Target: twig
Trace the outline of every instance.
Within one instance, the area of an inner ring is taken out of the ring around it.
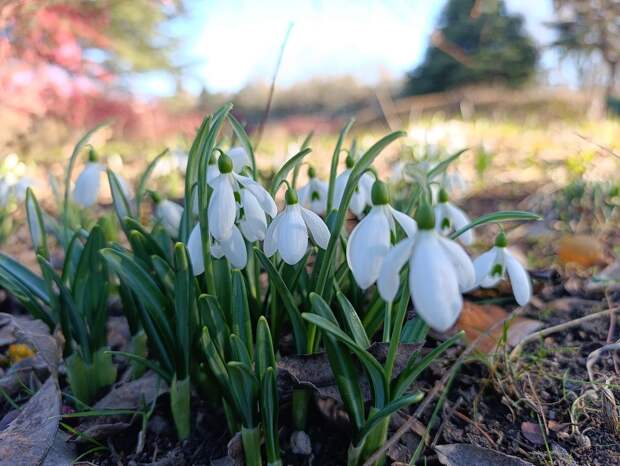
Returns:
[[[454,411],[454,415],[458,417],[462,420],[469,423],[473,426],[488,440],[490,444],[497,448],[497,444],[491,437],[488,432],[485,431],[478,423],[459,411]]]
[[[513,350],[510,355],[510,359],[513,360],[519,355],[526,344],[545,336],[578,326],[588,321],[596,319],[600,317],[607,316],[611,313],[615,313],[620,311],[620,307],[616,307],[614,308],[608,309],[576,319],[532,333],[522,340]]]
[[[579,133],[575,132],[576,135],[583,140],[597,147],[608,154],[618,159],[620,159],[620,154],[618,154],[609,148],[598,143],[583,135]]]
[[[614,343],[608,344],[594,351],[589,354],[587,359],[586,366],[588,374],[590,380],[594,385],[594,378],[593,367],[596,362],[599,358],[602,352],[620,350],[620,341]],[[596,388],[595,384],[594,386],[595,390]]]
[[[291,22],[289,25],[281,45],[276,65],[270,87],[268,98],[264,112],[259,125],[254,151],[257,152],[260,143],[263,135],[265,125],[268,119],[270,113],[275,87],[277,77],[287,42],[294,23]]]
[[[517,308],[512,314],[497,322],[480,335],[466,347],[452,367],[434,386],[416,410],[412,416],[385,442],[383,446],[370,456],[363,466],[371,466],[383,456],[388,450],[391,447],[417,422],[419,422],[418,418],[426,409],[450,379],[455,371],[458,370],[465,360],[477,347],[482,340],[504,325],[507,321],[523,312],[525,308]]]

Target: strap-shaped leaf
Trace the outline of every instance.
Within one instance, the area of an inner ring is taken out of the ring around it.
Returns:
[[[245,364],[233,361],[227,364],[230,380],[230,384],[228,388],[232,394],[239,412],[243,420],[242,424],[247,428],[256,427],[258,420],[256,415],[257,407],[258,384],[254,375]]]
[[[313,149],[307,148],[302,148],[299,152],[294,155],[284,163],[284,164],[276,173],[273,179],[271,186],[270,193],[274,197],[280,185],[287,177],[291,170],[295,169],[312,150]]]
[[[210,335],[209,329],[205,326],[202,331],[201,344],[205,358],[209,367],[216,378],[225,397],[234,404],[229,388],[231,382],[229,377],[227,368]]]
[[[30,312],[34,318],[42,320],[53,331],[56,325],[56,323],[53,318],[39,302],[35,296],[28,287],[14,276],[1,267],[0,268],[0,285],[4,288]]]
[[[259,380],[262,380],[268,368],[276,368],[276,362],[273,343],[268,323],[265,317],[261,316],[258,321],[256,335],[255,368],[256,375]]]
[[[542,219],[541,216],[530,212],[522,211],[501,211],[481,216],[471,222],[467,225],[451,234],[449,238],[453,239],[457,238],[467,231],[471,229],[485,224],[494,223],[501,223],[511,221],[538,221]]]
[[[41,209],[34,193],[31,188],[27,188],[26,195],[26,215],[33,247],[36,253],[49,260],[49,255],[46,231]]]
[[[397,411],[420,401],[421,401],[424,396],[423,392],[417,392],[417,393],[394,400],[384,407],[370,416],[363,428],[358,435],[358,442],[361,442],[380,421]]]
[[[72,288],[78,266],[84,247],[81,241],[81,233],[75,232],[72,237],[66,248],[65,256],[62,273],[62,278],[68,287]]]
[[[323,316],[331,314],[331,311],[323,299],[317,293],[311,293],[310,300],[312,307],[316,314],[308,313],[303,313],[302,317],[313,324],[332,335],[347,346],[358,358],[367,372],[373,393],[374,401],[374,406],[380,409],[387,403],[389,397],[388,388],[385,378],[384,370],[377,360],[367,351],[361,347],[344,332],[331,320]]]
[[[363,325],[357,313],[350,302],[342,292],[338,291],[336,295],[338,301],[348,328],[351,335],[356,343],[363,348],[367,348],[371,345]]]
[[[161,152],[149,163],[144,171],[141,175],[138,183],[135,197],[136,217],[140,219],[140,214],[141,204],[145,194],[146,190],[146,186],[150,177],[158,162],[168,153],[169,149],[167,148]]]
[[[4,271],[7,275],[12,277],[24,287],[29,290],[32,295],[41,300],[44,304],[49,305],[50,301],[44,280],[11,257],[3,253],[0,253],[0,271]]]
[[[267,455],[268,464],[272,465],[281,464],[280,458],[279,437],[278,421],[279,411],[279,406],[276,382],[275,370],[272,366],[267,368],[262,379],[260,394],[260,409],[265,437],[265,447]]]
[[[168,262],[159,256],[153,255],[150,257],[156,276],[157,280],[167,296],[175,296],[175,274],[173,269]]]
[[[469,148],[465,148],[458,151],[444,160],[439,163],[428,172],[427,175],[428,180],[433,180],[437,176],[443,173],[449,166],[453,162],[466,152]]]
[[[171,374],[164,370],[157,364],[151,360],[137,354],[120,351],[115,351],[109,350],[104,352],[113,355],[125,357],[126,358],[140,363],[152,370],[163,378],[168,384],[172,381]]]
[[[160,245],[139,222],[132,218],[124,218],[124,223],[130,231],[135,231],[141,234],[141,237],[145,248],[148,255],[155,255],[159,256],[168,261],[172,263],[170,255],[165,251],[164,251]]]
[[[108,168],[107,171],[108,180],[112,197],[113,205],[117,218],[123,229],[125,229],[124,220],[127,217],[133,217],[131,206],[124,192],[120,181],[116,174],[112,170]]]
[[[220,306],[216,298],[209,295],[204,294],[199,297],[199,307],[203,326],[207,327],[221,359],[228,353],[230,330]]]
[[[304,139],[300,148],[300,150],[303,150],[309,147],[311,141],[314,135],[314,131],[312,129]],[[291,182],[291,186],[295,189],[299,172],[301,165],[297,164],[294,168]]]
[[[183,379],[189,375],[191,343],[190,340],[191,331],[190,326],[190,314],[194,306],[195,293],[194,286],[195,283],[190,261],[186,247],[183,243],[176,243],[174,253],[175,279],[175,319],[176,341],[178,348],[178,371],[179,379]]]
[[[232,333],[229,338],[230,347],[231,351],[231,355],[230,359],[244,364],[246,367],[250,368],[252,365],[252,360],[250,355],[242,340],[236,335]]]
[[[305,354],[307,342],[306,335],[306,329],[292,294],[288,288],[272,263],[259,248],[254,248],[254,252],[267,272],[271,284],[275,289],[280,297],[285,308],[292,326],[296,350],[298,354]]]
[[[252,145],[246,131],[239,121],[230,113],[228,113],[227,117],[236,135],[239,139],[242,145],[247,152],[250,158],[252,165],[252,170],[253,178],[256,179],[257,175],[257,171],[254,151],[253,150]]]
[[[244,278],[240,270],[233,270],[232,275],[232,333],[238,335],[245,345],[249,354],[253,355],[254,346],[252,330],[252,326],[249,309]]]
[[[335,183],[342,146],[345,138],[355,121],[352,117],[341,130],[332,156],[329,179],[328,185],[327,204],[326,212],[331,212],[333,205],[333,199],[335,191]]]

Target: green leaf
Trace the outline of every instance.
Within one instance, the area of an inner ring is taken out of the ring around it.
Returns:
[[[275,371],[275,367],[267,367],[262,380],[260,394],[260,409],[265,437],[265,446],[269,465],[281,464],[280,459],[279,434],[278,424],[279,408]]]
[[[37,200],[31,188],[27,188],[26,195],[26,211],[28,224],[33,247],[36,253],[49,260],[49,255],[45,225],[43,219],[41,209]]]
[[[216,378],[225,397],[234,402],[229,387],[231,383],[226,366],[220,353],[217,349],[212,339],[208,328],[205,326],[202,331],[201,344],[205,358],[209,367]]]
[[[336,247],[345,221],[347,212],[353,195],[358,186],[360,178],[363,174],[372,164],[376,158],[387,146],[398,138],[406,136],[406,132],[402,131],[397,131],[386,136],[373,145],[360,159],[353,168],[346,185],[342,199],[333,228],[330,228],[331,235],[329,243],[324,255],[324,260],[321,261],[319,274],[316,282],[315,290],[319,295],[323,296],[326,290],[326,286],[331,267],[335,260]]]
[[[175,246],[174,256],[175,274],[175,317],[176,339],[179,356],[178,361],[179,365],[177,373],[181,379],[185,379],[189,375],[191,346],[190,337],[190,314],[194,306],[194,299],[195,295],[194,284],[195,282],[187,249],[183,243],[177,243]]]
[[[84,361],[79,353],[74,353],[65,360],[68,380],[74,396],[83,403],[89,405],[96,400],[96,396],[105,388],[111,385],[116,381],[117,371],[111,356],[106,350],[106,348],[101,348],[92,354],[92,361]]]
[[[82,252],[84,247],[81,241],[81,233],[75,232],[72,237],[66,248],[65,256],[62,273],[62,278],[69,288],[73,286],[74,279],[76,278],[76,273]]]
[[[179,380],[175,374],[170,385],[170,406],[177,433],[180,440],[186,439],[190,433],[190,420],[191,416],[190,411],[191,386],[189,377]]]
[[[456,239],[468,230],[485,224],[506,222],[511,221],[538,221],[542,219],[542,217],[536,214],[524,211],[500,211],[478,217],[467,225],[451,234],[450,239]]]
[[[108,180],[112,197],[113,205],[117,218],[122,228],[125,230],[125,226],[124,219],[127,217],[133,217],[130,204],[124,192],[120,181],[117,176],[112,170],[108,168],[107,171]]]
[[[41,306],[36,297],[26,285],[1,267],[0,268],[0,286],[2,286],[30,312],[35,319],[41,319],[49,328],[51,332],[56,328],[56,322],[43,306]]]
[[[256,335],[255,368],[256,376],[261,382],[268,368],[276,368],[276,362],[273,343],[268,323],[265,317],[261,316],[258,321]]]
[[[50,301],[49,296],[45,287],[45,282],[38,276],[22,265],[14,259],[4,253],[0,253],[0,270],[4,271],[11,276],[37,298],[41,300],[44,304],[49,305]]]
[[[465,148],[458,151],[444,160],[439,163],[427,173],[428,180],[433,180],[437,176],[444,172],[450,164],[460,157],[464,153],[469,150],[469,148]]]
[[[282,181],[286,179],[290,171],[296,168],[302,161],[313,149],[308,148],[304,148],[290,158],[289,158],[279,170],[275,174],[271,185],[270,194],[274,197]]]
[[[249,354],[252,355],[254,345],[253,341],[252,326],[247,298],[246,289],[243,274],[238,270],[232,271],[232,333],[236,334],[244,343]]]
[[[257,419],[256,419],[258,387],[257,380],[245,364],[233,361],[227,364],[230,380],[229,389],[234,399],[238,410],[243,420],[243,426],[251,428],[257,426]]]
[[[249,368],[252,366],[252,360],[250,355],[242,340],[235,334],[231,333],[229,337],[229,342],[231,351],[231,355],[230,360],[236,361],[242,363]]]
[[[297,354],[305,354],[307,342],[306,335],[306,329],[294,300],[293,296],[285,284],[284,281],[271,262],[260,249],[254,247],[254,252],[267,272],[270,280],[270,284],[276,289],[285,308],[292,326]]]
[[[329,307],[321,297],[315,293],[310,293],[310,300],[312,307],[316,314],[307,313],[303,313],[302,317],[313,324],[332,335],[347,346],[358,358],[367,372],[373,393],[374,402],[374,406],[380,409],[387,403],[389,397],[388,388],[383,368],[379,363],[370,353],[360,346],[338,327],[336,322],[323,316],[333,316]]]
[[[356,119],[351,118],[347,123],[340,133],[332,156],[328,186],[327,203],[326,212],[331,212],[333,204],[333,200],[335,189],[335,183],[342,146],[345,138]]]
[[[336,296],[342,310],[343,315],[347,324],[349,330],[355,342],[362,348],[367,348],[370,346],[370,342],[363,325],[357,313],[350,302],[342,292],[338,291]]]
[[[314,131],[310,131],[303,141],[299,151],[302,151],[309,147],[311,141],[314,135]],[[295,189],[300,168],[301,165],[297,164],[294,168],[291,182],[291,186]]]
[[[394,400],[387,405],[370,416],[363,428],[359,433],[358,436],[360,443],[368,435],[373,428],[386,417],[401,409],[421,401],[424,396],[422,392],[417,392],[417,393]]]
[[[136,215],[137,218],[141,218],[140,217],[141,204],[145,194],[146,190],[146,186],[151,175],[157,164],[168,152],[168,147],[160,153],[149,163],[144,171],[140,177],[137,188],[135,197]]]
[[[199,297],[199,304],[201,316],[204,325],[208,328],[210,335],[213,339],[213,342],[221,358],[224,358],[229,342],[230,330],[220,306],[216,298],[209,295],[204,294]]]
[[[256,179],[257,175],[257,171],[254,151],[253,150],[252,145],[247,134],[245,130],[239,121],[230,113],[228,112],[227,117],[233,128],[233,130],[239,139],[242,145],[247,152],[250,158],[252,165],[252,170],[253,178]]]

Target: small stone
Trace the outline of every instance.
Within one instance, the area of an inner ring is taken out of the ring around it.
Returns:
[[[307,456],[311,454],[312,450],[311,442],[309,436],[303,431],[295,431],[291,436],[291,449],[294,454]]]

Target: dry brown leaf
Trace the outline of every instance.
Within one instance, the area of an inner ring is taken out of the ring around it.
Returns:
[[[535,445],[544,445],[545,439],[542,431],[539,425],[532,422],[526,421],[521,423],[521,432],[524,437],[530,442]]]
[[[607,262],[605,256],[603,246],[600,240],[595,237],[586,235],[573,235],[569,236],[565,236],[559,240],[557,253],[559,261],[562,265],[572,264],[587,268],[597,265],[603,265]]]
[[[449,466],[533,466],[531,463],[516,457],[508,455],[492,450],[468,444],[450,444],[446,445],[439,445],[435,447],[438,457],[439,463]]]
[[[463,330],[468,341],[473,341],[485,332],[500,322],[508,317],[509,313],[499,306],[489,304],[479,305],[465,300],[460,317],[455,326],[456,330]],[[508,329],[507,342],[509,347],[515,346],[521,342],[525,337],[538,329],[542,326],[542,322],[527,318],[518,316],[510,321],[510,325]],[[503,326],[499,326],[479,341],[478,350],[489,353],[494,351],[503,334]]]

